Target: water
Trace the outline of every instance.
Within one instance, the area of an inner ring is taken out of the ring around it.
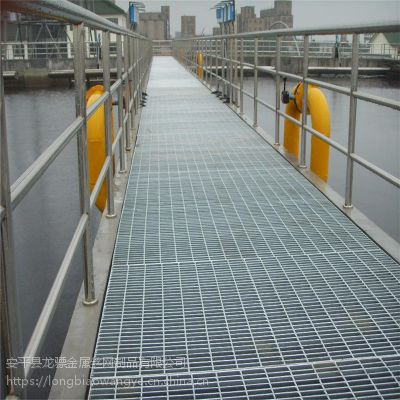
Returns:
[[[400,116],[398,111],[393,110],[362,101],[358,101],[357,110],[356,153],[388,172],[398,177],[400,173]],[[393,238],[400,242],[400,191],[382,179],[355,163],[354,176],[353,203],[359,209]],[[349,97],[323,89],[329,104],[331,116],[331,138],[341,144],[347,147]],[[400,97],[400,83],[377,78],[359,79],[359,91],[399,101]],[[343,196],[345,191],[346,157],[332,148],[330,152],[329,175],[328,184],[337,192]],[[259,97],[270,104],[275,105],[275,83],[270,77],[259,78]],[[275,114],[260,104],[258,110],[259,125],[273,137],[275,129]],[[245,95],[244,111],[251,119],[253,114],[253,100]],[[348,78],[331,78],[326,80],[337,85],[349,87],[350,83]],[[253,78],[245,78],[244,85],[246,91],[253,92]],[[283,118],[281,118],[281,138],[283,138]],[[287,88],[291,89],[294,83],[289,83]],[[310,134],[306,142],[310,145]],[[307,158],[311,150],[308,145]]]
[[[71,238],[79,218],[79,208],[76,141],[73,140],[14,212],[14,229],[20,304],[25,345],[27,344]],[[7,91],[6,96],[6,107],[11,179],[12,183],[74,119],[74,94],[72,89],[59,89],[47,90]],[[359,102],[356,149],[358,153],[393,174],[399,174],[399,113]],[[400,239],[399,228],[399,192],[389,184],[356,166],[355,172],[354,203],[373,220],[394,238]],[[42,356],[56,356],[60,353],[82,280],[82,254],[78,251],[71,269],[55,318],[45,342]],[[348,98],[325,91],[331,108],[332,120],[332,138],[343,145],[347,145],[348,115]],[[344,194],[345,158],[331,149],[330,174],[329,184],[339,193]],[[399,89],[383,80],[368,79],[360,81],[360,87],[370,93],[399,100]],[[274,82],[268,78],[259,78],[259,96],[274,105]],[[274,114],[260,106],[259,111],[260,125],[270,133],[274,133]],[[45,398],[49,388],[29,394],[31,398]],[[246,98],[245,111],[251,117],[252,102]],[[92,229],[95,234],[100,214],[96,211]],[[252,78],[245,80],[246,89],[252,91]],[[334,79],[335,84],[348,84],[348,80]]]
[[[72,140],[17,208],[13,216],[17,278],[19,293],[23,338],[26,347],[73,234],[79,219],[79,196],[76,140]],[[6,91],[6,108],[10,166],[10,178],[13,183],[29,166],[57,137],[75,119],[74,91],[69,89]],[[43,346],[42,357],[57,357],[61,350],[83,277],[82,251],[78,250],[73,263],[56,314]],[[30,394],[30,398],[45,398],[48,389],[35,390]],[[99,213],[95,212],[94,231],[99,219]],[[54,371],[41,371],[49,374]]]

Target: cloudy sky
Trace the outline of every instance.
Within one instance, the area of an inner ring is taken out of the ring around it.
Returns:
[[[400,20],[400,0],[293,0],[293,4],[294,26],[298,28],[309,27],[315,27],[325,25],[352,24],[359,24],[385,22],[389,21]],[[173,36],[176,31],[180,31],[180,17],[183,15],[196,15],[196,33],[200,35],[203,31],[206,34],[210,33],[213,26],[217,26],[215,16],[215,11],[209,9],[219,1],[217,0],[212,1],[206,0],[142,0],[146,7],[146,11],[159,11],[161,5],[170,5],[171,9],[171,33]],[[258,13],[260,9],[273,7],[273,0],[237,0],[237,8],[248,5],[254,5]],[[116,0],[117,4],[124,9],[128,8],[129,0]]]

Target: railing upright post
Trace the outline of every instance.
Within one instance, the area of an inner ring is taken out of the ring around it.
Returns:
[[[243,93],[244,65],[244,40],[242,37],[240,40],[240,97],[239,101],[240,111],[240,115],[243,116],[244,108],[244,103],[243,105],[244,98]]]
[[[233,94],[233,40],[231,37],[229,40],[229,85],[230,83],[229,90],[229,96],[230,102],[232,105],[234,101]]]
[[[0,146],[1,196],[0,200],[1,248],[0,289],[0,319],[1,329],[0,334],[2,339],[0,345],[1,362],[3,363],[1,368],[7,376],[0,376],[1,384],[7,386],[10,395],[23,397],[25,392],[24,387],[17,384],[18,380],[25,378],[23,363],[18,363],[15,367],[7,365],[7,360],[17,359],[23,356],[23,349],[21,323],[16,276],[12,219],[12,208],[10,194],[10,185],[8,151],[5,108],[3,68],[3,64],[0,57]],[[3,47],[2,40],[4,33],[4,20],[0,6],[0,56]]]
[[[238,62],[237,64],[238,58],[238,42],[237,38],[234,39],[234,61],[235,59],[234,68],[234,82],[236,86],[238,82]],[[238,89],[236,88],[234,88],[234,100],[237,107],[238,105]],[[236,35],[236,24],[234,27],[234,32]]]
[[[218,91],[219,91],[219,40],[217,39],[216,38],[214,42],[215,50],[215,90]]]
[[[118,126],[122,131],[119,141],[119,161],[120,173],[126,172],[125,147],[125,127],[123,121],[123,95],[122,72],[122,43],[121,36],[119,33],[116,40],[117,52],[117,79],[121,80],[121,84],[118,89]]]
[[[281,100],[281,91],[280,87],[281,81],[280,75],[281,63],[281,47],[282,37],[277,35],[276,40],[276,64],[275,68],[276,72],[275,79],[276,99],[275,112],[275,145],[280,145],[280,113],[279,115]]]
[[[137,91],[140,82],[139,69],[138,71],[139,51],[139,39],[135,38],[134,41],[134,75],[135,81],[134,90]],[[135,113],[137,114],[139,110],[139,102],[136,95],[134,103],[135,105]]]
[[[81,215],[86,214],[88,219],[83,237],[84,271],[84,287],[85,295],[84,304],[89,305],[96,304],[97,300],[95,294],[92,249],[92,241],[90,227],[91,216],[90,205],[89,177],[88,168],[88,151],[87,146],[88,142],[87,135],[86,104],[86,85],[84,41],[85,41],[85,29],[83,24],[73,26],[74,48],[74,68],[76,117],[80,116],[84,119],[84,123],[77,137],[78,149],[79,189],[80,187],[80,203]]]
[[[126,114],[125,117],[127,118],[125,126],[125,134],[126,138],[125,142],[126,146],[126,150],[129,151],[132,149],[131,141],[130,128],[130,120],[131,116],[129,108],[130,98],[131,98],[128,72],[129,66],[129,52],[128,37],[126,34],[124,37],[124,73],[125,77],[124,84],[125,109]]]
[[[357,107],[357,99],[354,95],[354,92],[357,91],[358,83],[358,77],[359,55],[358,51],[359,41],[359,34],[353,34],[352,41],[352,64],[351,79],[350,98],[349,121],[348,141],[347,158],[346,175],[345,198],[344,208],[352,208],[353,178],[354,162],[352,158],[355,148],[356,121]]]
[[[129,54],[130,55],[129,60],[129,68],[132,68],[130,74],[129,82],[130,82],[131,93],[135,93],[134,74],[134,67],[133,69],[134,62],[135,52],[136,54],[134,47],[134,40],[131,36],[129,39],[129,45],[130,49]],[[132,133],[132,142],[134,148],[135,146],[136,138],[134,137],[135,115],[135,111],[134,102],[132,102],[131,115],[130,126]]]
[[[305,128],[307,124],[307,114],[308,108],[307,104],[308,96],[308,85],[306,79],[308,75],[309,55],[309,34],[304,36],[303,61],[303,84],[302,107],[301,135],[300,138],[300,157],[299,168],[306,168],[306,152],[307,132]]]
[[[256,128],[258,125],[258,103],[257,99],[258,95],[258,68],[257,70],[258,62],[258,38],[255,38],[254,41],[254,91],[253,116],[253,126]]]
[[[104,104],[106,151],[107,156],[110,158],[110,162],[107,173],[107,217],[112,218],[116,216],[115,212],[114,203],[113,171],[112,138],[112,121],[111,117],[112,109],[112,96],[110,92],[110,42],[109,44],[110,34],[108,31],[102,31],[102,55],[103,77],[104,90],[109,93],[109,98]]]

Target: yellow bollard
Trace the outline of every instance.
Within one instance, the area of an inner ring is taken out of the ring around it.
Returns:
[[[93,190],[106,158],[105,135],[105,126],[104,105],[103,103],[89,119],[87,123],[88,148],[89,168],[89,178],[90,190]],[[101,85],[96,85],[88,90],[86,96],[86,107],[88,108],[95,103],[97,99],[103,95],[104,91],[104,87]],[[96,205],[100,212],[104,211],[107,199],[106,181],[104,180],[97,199]],[[113,114],[111,111],[112,141],[114,141],[114,129]]]
[[[321,90],[315,85],[308,84],[307,113],[311,114],[312,124],[313,129],[330,138],[330,117],[329,106],[325,96]],[[312,136],[311,143],[311,156],[310,169],[324,181],[328,181],[329,163],[329,145],[315,136]],[[284,129],[284,147],[292,154],[298,157],[299,149],[299,127],[285,118]],[[285,113],[300,121],[300,115],[302,112],[302,106],[303,84],[299,83],[293,90],[294,100],[292,100],[286,105]]]
[[[197,67],[197,76],[201,81],[203,78],[203,56],[201,52],[198,52],[197,55],[196,59]]]

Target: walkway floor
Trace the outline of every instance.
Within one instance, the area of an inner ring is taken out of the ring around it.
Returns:
[[[131,398],[180,399],[392,399],[400,397],[400,333],[399,266],[258,135],[172,58],[155,57],[148,87],[148,105],[144,110],[117,239],[110,278],[95,352],[96,364],[92,370],[91,399]]]

